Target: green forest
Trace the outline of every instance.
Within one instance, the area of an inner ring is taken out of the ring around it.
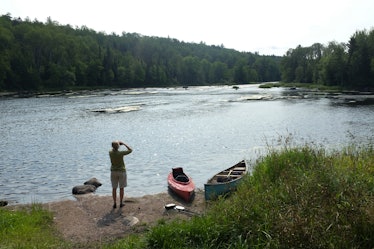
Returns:
[[[331,86],[337,86],[346,89],[369,90],[374,91],[374,28],[369,31],[357,31],[351,36],[350,40],[346,43],[331,42],[326,46],[316,43],[309,47],[303,47],[299,46],[294,49],[289,49],[286,54],[282,59],[280,68],[282,81],[287,82],[312,83],[321,84]]]
[[[202,43],[187,43],[173,38],[151,37],[135,33],[109,34],[95,31],[85,26],[75,27],[60,24],[49,17],[45,23],[36,20],[14,18],[9,14],[0,16],[0,91],[36,91],[74,89],[101,88],[158,87],[227,84],[238,84],[277,81],[305,83],[314,83],[360,89],[374,89],[374,31],[356,31],[347,44],[332,42],[327,46],[317,43],[309,47],[300,47],[290,49],[284,56],[264,55],[248,52],[241,52],[221,46],[209,45]]]
[[[280,57],[270,56],[262,56],[250,53],[243,53],[220,46],[208,46],[202,43],[198,44],[181,42],[176,39],[144,36],[136,33],[108,34],[92,30],[84,26],[74,28],[68,25],[60,25],[49,18],[45,23],[17,18],[13,18],[9,15],[2,15],[0,19],[0,90],[33,90],[56,89],[68,89],[74,87],[119,87],[124,88],[133,87],[206,85],[273,81],[278,81],[280,77],[279,67]]]

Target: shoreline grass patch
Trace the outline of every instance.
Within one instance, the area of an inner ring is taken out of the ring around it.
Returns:
[[[41,204],[33,204],[30,206],[26,206],[16,210],[10,210],[2,208],[0,210],[0,248],[64,248],[68,245],[62,241],[57,235],[52,226],[53,214],[42,208]]]

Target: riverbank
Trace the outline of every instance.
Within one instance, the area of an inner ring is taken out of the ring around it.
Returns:
[[[49,211],[53,214],[53,222],[58,232],[64,240],[77,244],[82,244],[112,241],[126,236],[130,234],[142,233],[150,227],[156,224],[159,220],[186,219],[191,217],[190,213],[173,210],[166,210],[165,205],[171,203],[182,206],[194,213],[203,213],[206,207],[203,192],[197,190],[194,200],[190,203],[186,203],[171,193],[162,193],[154,195],[147,195],[140,197],[125,197],[125,206],[121,208],[112,209],[113,202],[111,196],[99,196],[94,194],[80,195],[76,196],[76,200],[66,200],[41,204],[43,208]],[[12,210],[26,206],[24,205],[13,205],[5,208]]]
[[[125,207],[121,209],[111,209],[111,197],[94,195],[78,196],[76,201],[66,201],[43,204],[34,204],[29,208],[18,205],[20,212],[3,212],[0,221],[0,239],[3,247],[12,248],[164,248],[308,248],[312,245],[317,248],[374,248],[374,217],[373,180],[374,152],[372,144],[347,147],[339,151],[328,151],[321,147],[307,146],[294,148],[286,143],[284,149],[270,148],[267,156],[258,161],[251,175],[245,177],[236,192],[228,198],[219,199],[207,207],[203,198],[203,192],[198,192],[193,202],[189,205],[180,202],[175,196],[165,193],[144,196],[140,198],[126,198]],[[186,206],[187,210],[205,214],[192,219],[190,215],[175,210],[167,211],[164,205],[171,202]]]

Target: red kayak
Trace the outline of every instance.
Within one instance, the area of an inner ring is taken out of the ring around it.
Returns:
[[[183,168],[179,167],[171,169],[173,171],[169,173],[168,178],[168,185],[170,189],[180,197],[187,202],[191,201],[192,198],[194,194],[195,185],[192,180],[192,178],[187,175],[183,172]]]

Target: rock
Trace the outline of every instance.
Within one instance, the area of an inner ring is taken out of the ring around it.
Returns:
[[[84,185],[92,185],[96,187],[97,188],[103,185],[97,180],[99,179],[93,178],[89,179],[88,181],[84,182]]]
[[[74,187],[73,186],[72,193],[76,195],[79,194],[85,194],[95,192],[98,187],[102,186],[102,184],[96,178],[92,178],[85,182],[84,181],[84,185],[79,185]]]
[[[2,200],[0,200],[0,207],[7,206],[8,205],[8,201]]]
[[[73,187],[72,192],[72,194],[84,194],[91,193],[96,191],[96,187],[94,185],[88,184],[86,185],[81,185]]]
[[[139,219],[137,217],[133,217],[129,216],[131,217],[126,217],[123,222],[123,223],[125,226],[129,226],[131,227],[135,225],[139,222]]]

